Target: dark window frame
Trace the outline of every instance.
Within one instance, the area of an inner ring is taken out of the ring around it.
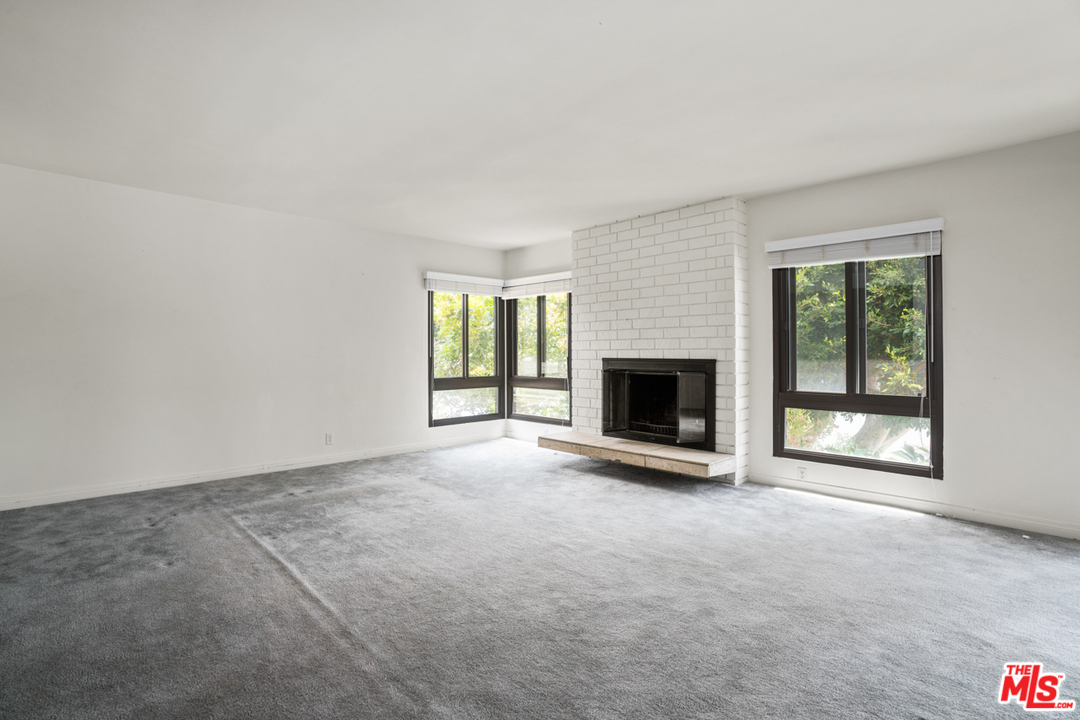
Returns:
[[[774,351],[773,456],[939,479],[943,479],[942,426],[942,321],[941,256],[926,256],[927,285],[927,397],[892,396],[866,393],[866,364],[864,355],[866,344],[865,311],[866,303],[865,262],[845,262],[847,384],[846,393],[819,393],[794,390],[796,363],[794,347],[796,295],[795,288],[795,268],[773,269]],[[910,417],[930,417],[930,467],[923,467],[903,463],[785,448],[785,417],[788,408],[881,414]]]
[[[468,340],[469,324],[468,303],[469,293],[449,293],[462,295],[462,376],[453,378],[435,378],[434,373],[434,341],[435,337],[434,316],[434,291],[428,291],[428,332],[429,372],[428,413],[429,427],[441,426],[501,419],[505,417],[506,401],[504,362],[505,353],[504,334],[501,330],[502,324],[503,304],[500,298],[495,297],[495,331],[496,335],[495,360],[496,371],[494,375],[481,377],[469,377]],[[496,413],[491,414],[435,419],[433,414],[434,396],[435,391],[468,389],[485,387],[498,387],[498,409]]]
[[[546,357],[546,295],[533,296],[506,301],[506,317],[507,359],[510,370],[507,375],[507,418],[569,427],[572,423],[572,394],[569,389],[572,372],[572,294],[567,292],[567,378],[551,378],[543,376],[543,367]],[[566,391],[568,395],[568,420],[516,413],[513,412],[513,391],[515,387]],[[537,364],[535,376],[523,376],[518,374],[517,340],[517,310],[519,301],[535,301],[537,305]]]

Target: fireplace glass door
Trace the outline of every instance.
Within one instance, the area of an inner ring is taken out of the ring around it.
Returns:
[[[707,419],[710,390],[707,373],[692,370],[606,369],[604,373],[603,404],[603,434],[651,442],[702,447],[707,441]]]

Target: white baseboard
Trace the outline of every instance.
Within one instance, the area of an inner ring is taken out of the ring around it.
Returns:
[[[537,437],[568,431],[572,428],[568,426],[509,418],[505,425],[504,435],[509,438],[537,444]]]
[[[291,461],[254,465],[203,473],[179,475],[143,481],[50,491],[20,495],[0,497],[0,511],[138,491],[198,483],[301,468],[334,464],[369,458],[400,454],[468,444],[501,438],[499,434],[484,433],[434,441],[370,449]]]
[[[525,432],[525,433],[513,430],[509,430],[505,433],[504,437],[536,445],[538,435],[543,435],[543,432],[536,434]]]
[[[910,498],[884,493],[853,489],[841,486],[803,481],[775,476],[751,473],[749,481],[759,484],[805,491],[835,497],[901,508],[931,514],[938,514],[947,517],[1074,539],[1080,539],[1080,525],[1072,523],[1055,521],[1023,515]]]

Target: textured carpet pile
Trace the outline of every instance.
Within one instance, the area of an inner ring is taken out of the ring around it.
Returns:
[[[542,450],[518,441],[502,441],[0,513],[0,718],[986,718],[1027,716],[1020,707],[996,702],[1004,663],[1042,661],[1047,672],[1063,673],[1062,697],[1080,700],[1080,543],[747,484],[738,488]]]

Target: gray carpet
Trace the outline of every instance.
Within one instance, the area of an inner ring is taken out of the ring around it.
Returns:
[[[1036,661],[1065,676],[1062,697],[1080,700],[1080,543],[749,485],[737,488],[541,450],[518,441],[503,441],[0,513],[0,718],[994,718],[1026,715],[1017,705],[999,706],[996,695],[1004,662]]]

